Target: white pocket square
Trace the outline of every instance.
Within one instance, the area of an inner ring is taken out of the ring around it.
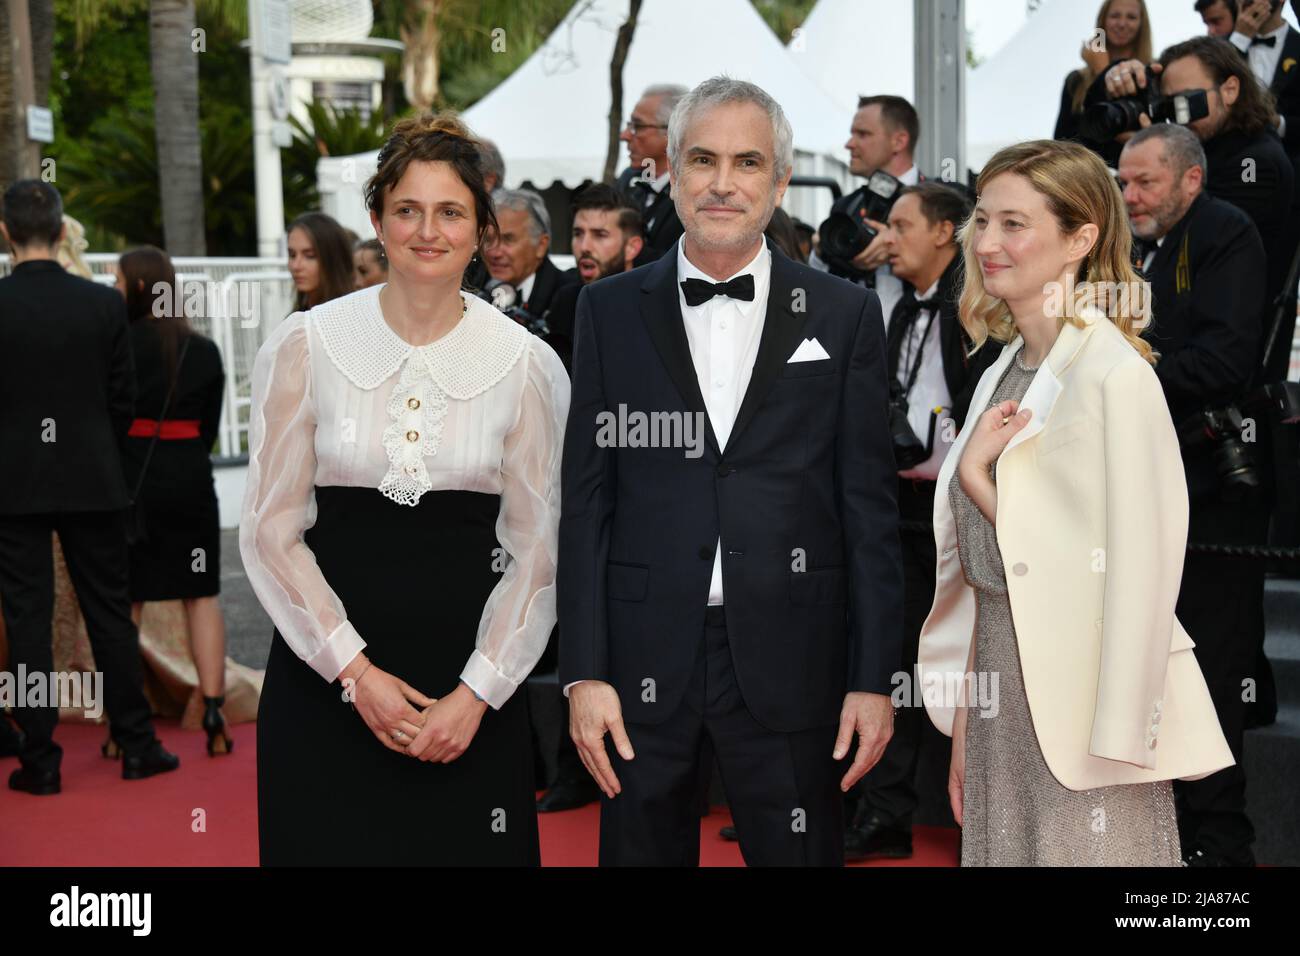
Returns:
[[[830,356],[815,338],[804,340],[788,360],[788,364],[829,359]]]

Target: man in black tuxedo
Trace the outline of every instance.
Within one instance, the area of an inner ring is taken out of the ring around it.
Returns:
[[[1229,40],[1244,55],[1260,84],[1272,93],[1276,104],[1278,132],[1290,156],[1300,155],[1300,34],[1283,19],[1282,0],[1246,0],[1239,14]]]
[[[683,230],[672,195],[667,152],[667,134],[669,118],[674,108],[687,91],[685,87],[673,84],[660,84],[647,88],[632,110],[631,116],[619,137],[627,144],[630,165],[617,178],[615,186],[627,196],[630,205],[641,213],[646,240],[634,263],[637,267],[653,262],[675,248]]]
[[[124,752],[123,778],[136,779],[177,768],[179,760],[164,750],[155,735],[142,686],[143,673],[136,630],[130,615],[125,514],[127,495],[120,454],[132,418],[135,386],[124,299],[115,291],[66,273],[53,253],[63,234],[61,198],[52,185],[36,180],[20,180],[4,193],[3,233],[12,251],[13,273],[0,281],[0,591],[13,669],[48,675],[53,671],[52,649],[53,579],[52,532],[58,532],[103,685],[111,735]],[[10,788],[42,795],[59,793],[62,748],[52,740],[58,716],[57,700],[47,706],[16,707],[15,715],[25,736],[20,767],[9,777]]]
[[[898,463],[898,501],[901,520],[913,524],[903,529],[904,595],[904,641],[898,669],[905,674],[912,672],[918,657],[919,634],[934,601],[937,558],[932,524],[937,477],[951,442],[963,428],[978,379],[996,360],[1003,344],[989,339],[974,356],[967,356],[974,345],[959,322],[958,307],[964,272],[957,234],[973,207],[965,192],[939,182],[907,187],[894,203],[885,232],[891,273],[905,284],[903,293],[891,316],[886,335],[886,367],[891,383],[908,404],[908,420],[914,434],[929,451]],[[912,854],[912,815],[918,803],[915,778],[923,734],[930,725],[922,707],[903,707],[897,712],[894,734],[880,761],[862,781],[854,820],[846,835],[846,859],[905,858]]]
[[[599,860],[604,865],[697,865],[699,762],[711,742],[748,864],[841,865],[843,858],[843,794],[877,761],[892,732],[891,680],[901,656],[902,593],[895,469],[888,426],[883,324],[875,294],[792,261],[764,241],[763,230],[789,182],[793,158],[791,130],[778,104],[754,84],[721,77],[705,81],[677,105],[670,130],[670,175],[685,234],[677,251],[652,265],[591,284],[579,296],[571,410],[565,438],[558,575],[561,676],[571,700],[571,731],[580,755],[603,791]],[[844,763],[856,733],[859,743],[851,765]]]
[[[1264,304],[1264,250],[1256,228],[1242,210],[1203,191],[1206,159],[1198,140],[1186,128],[1164,124],[1140,131],[1126,145],[1120,157],[1119,174],[1133,230],[1143,240],[1160,243],[1143,265],[1152,287],[1153,326],[1144,334],[1160,356],[1156,369],[1176,428],[1199,415],[1203,408],[1220,408],[1243,397],[1255,375]],[[1263,684],[1256,657],[1264,633],[1263,606],[1264,563],[1190,551],[1185,560],[1176,614],[1196,644],[1195,651],[1236,764],[1197,781],[1175,781],[1182,849],[1189,865],[1252,865],[1253,828],[1245,812],[1245,778],[1241,760],[1247,705],[1242,698],[1247,677]],[[1266,500],[1224,501],[1211,444],[1183,442],[1182,453],[1189,494],[1189,542],[1239,545],[1262,544],[1269,520]]]
[[[577,281],[577,274],[562,272],[548,257],[551,234],[551,220],[542,197],[531,190],[502,188],[492,195],[499,228],[497,236],[484,247],[483,258],[491,277],[486,289],[496,302],[495,288],[509,286],[514,294],[513,301],[504,304],[518,306],[539,319],[547,312],[556,293],[564,284]]]

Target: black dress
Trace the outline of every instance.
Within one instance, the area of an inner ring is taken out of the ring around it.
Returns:
[[[180,366],[167,420],[197,423],[198,437],[180,438],[161,437],[155,444],[140,493],[146,528],[146,539],[130,547],[130,594],[133,602],[216,596],[220,591],[220,536],[217,501],[210,455],[217,435],[223,400],[225,377],[220,354],[212,340],[191,332],[187,351]],[[130,330],[137,380],[136,419],[157,420],[163,408],[169,384],[158,326],[146,317],[131,323]],[[148,437],[128,437],[123,464],[129,490],[134,490],[150,444]]]
[[[260,701],[257,730],[259,839],[261,865],[540,865],[531,731],[523,682],[541,656],[554,623],[554,576],[558,529],[560,452],[568,400],[568,379],[555,352],[487,303],[466,294],[466,314],[447,335],[427,347],[408,346],[384,323],[378,304],[379,285],[288,317],[260,349],[253,371],[249,471],[240,529],[241,556],[250,582],[276,626]],[[338,675],[362,649],[372,664],[432,698],[446,697],[463,682],[488,704],[467,750],[451,763],[425,762],[385,747],[348,701]]]

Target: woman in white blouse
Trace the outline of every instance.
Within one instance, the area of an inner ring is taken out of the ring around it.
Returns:
[[[517,690],[542,653],[555,620],[554,582],[562,436],[569,400],[569,381],[555,352],[500,312],[461,288],[464,269],[495,223],[474,140],[458,119],[427,115],[397,123],[366,189],[371,219],[389,262],[388,281],[290,316],[274,330],[257,355],[253,376],[250,463],[239,541],[248,577],[276,626],[260,707],[258,729],[259,838],[262,864],[539,864],[527,704]]]

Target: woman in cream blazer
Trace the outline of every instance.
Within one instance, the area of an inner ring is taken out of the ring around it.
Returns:
[[[963,695],[952,693],[973,663],[978,597],[963,571],[949,489],[974,433],[984,455],[996,460],[995,527],[1034,740],[1054,780],[1069,791],[1201,777],[1233,763],[1187,634],[1174,615],[1187,538],[1188,498],[1176,434],[1131,306],[1100,291],[1103,276],[1142,294],[1147,290],[1130,267],[1127,220],[1120,192],[1096,155],[1074,144],[1041,141],[1008,148],[990,161],[979,181],[980,205],[962,233],[968,274],[960,313],[977,349],[989,334],[1008,343],[977,385],[968,421],[944,461],[935,495],[936,595],[919,640],[920,690],[933,723],[954,739],[954,775],[949,787],[959,823],[965,767]],[[1054,228],[1067,255],[1079,255],[1077,288],[1072,264],[1054,307],[1049,289],[1032,323],[1036,349],[1052,342],[1021,401],[983,410],[1025,339],[1015,314],[1033,316],[1035,308],[999,299],[1015,294]],[[1042,334],[1057,325],[1055,340]],[[1035,222],[1033,204],[1045,211]]]

